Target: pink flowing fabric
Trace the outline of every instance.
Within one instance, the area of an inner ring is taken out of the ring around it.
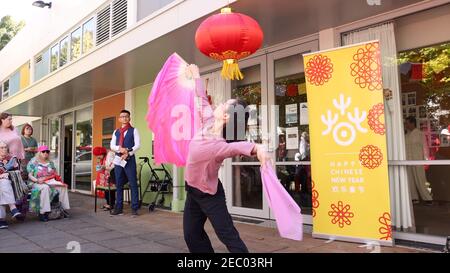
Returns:
[[[190,141],[200,126],[198,116],[196,113],[196,96],[197,88],[200,97],[204,96],[200,78],[195,79],[187,63],[175,52],[167,60],[158,75],[155,81],[148,100],[148,112],[146,118],[148,126],[153,132],[154,138],[154,151],[155,161],[157,164],[166,163],[171,163],[180,166],[185,166]]]
[[[269,163],[265,167],[261,167],[261,179],[262,177],[264,195],[268,201],[269,206],[274,213],[279,233],[281,237],[296,240],[302,240],[303,236],[303,225],[301,211],[300,207],[297,204],[292,198],[279,181],[273,168]]]

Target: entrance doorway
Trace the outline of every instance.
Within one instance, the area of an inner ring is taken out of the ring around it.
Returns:
[[[73,151],[72,147],[73,137],[73,112],[63,115],[62,119],[63,121],[63,140],[64,138],[63,147],[63,176],[64,182],[68,184],[70,189],[72,189],[72,163]]]
[[[84,193],[91,194],[92,190],[92,106],[79,109],[49,117],[48,119],[49,123],[48,142],[51,148],[52,159],[57,167],[58,171],[62,176],[63,180],[71,190]]]

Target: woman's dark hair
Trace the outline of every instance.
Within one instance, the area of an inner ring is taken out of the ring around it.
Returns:
[[[2,124],[2,120],[6,119],[13,116],[12,115],[12,114],[6,112],[2,112],[0,115],[0,127]],[[14,130],[14,128],[12,124],[9,128],[12,130]]]
[[[247,104],[244,100],[236,99],[234,103],[230,104],[227,111],[230,116],[230,118],[226,125],[223,129],[223,137],[228,143],[240,141],[244,141],[246,138],[246,133],[249,116],[249,113],[247,108]]]
[[[28,128],[32,129],[31,130],[31,135],[32,135],[34,131],[32,126],[30,124],[26,123],[23,127],[21,131],[21,135],[25,136],[23,135],[25,135],[25,130]]]

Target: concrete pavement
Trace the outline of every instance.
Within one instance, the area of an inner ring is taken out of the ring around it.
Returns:
[[[93,207],[94,201],[92,197],[78,194],[70,194],[71,208],[71,218],[52,221],[45,223],[39,222],[35,215],[29,214],[25,222],[21,223],[13,222],[9,219],[9,229],[0,231],[0,253],[20,252],[33,253],[67,253],[78,249],[83,253],[181,253],[188,253],[183,237],[182,222],[182,214],[158,209],[151,213],[144,207],[140,212],[140,216],[132,217],[127,203],[124,210],[125,215],[111,217],[108,212],[98,211],[94,214]],[[277,253],[281,252],[298,253],[362,253],[371,251],[360,244],[314,239],[311,234],[305,233],[304,240],[300,242],[281,238],[275,228],[268,227],[235,221],[235,225],[251,252],[261,252]],[[206,228],[216,252],[228,252],[225,247],[217,238],[209,222],[207,222]],[[430,251],[397,246],[395,247],[381,247],[381,253],[402,253],[425,252]]]

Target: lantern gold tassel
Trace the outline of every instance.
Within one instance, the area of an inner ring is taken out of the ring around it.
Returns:
[[[221,73],[222,77],[223,77],[230,80],[241,80],[243,79],[243,75],[239,68],[239,66],[236,60],[230,59],[228,59],[223,61],[223,67]]]

